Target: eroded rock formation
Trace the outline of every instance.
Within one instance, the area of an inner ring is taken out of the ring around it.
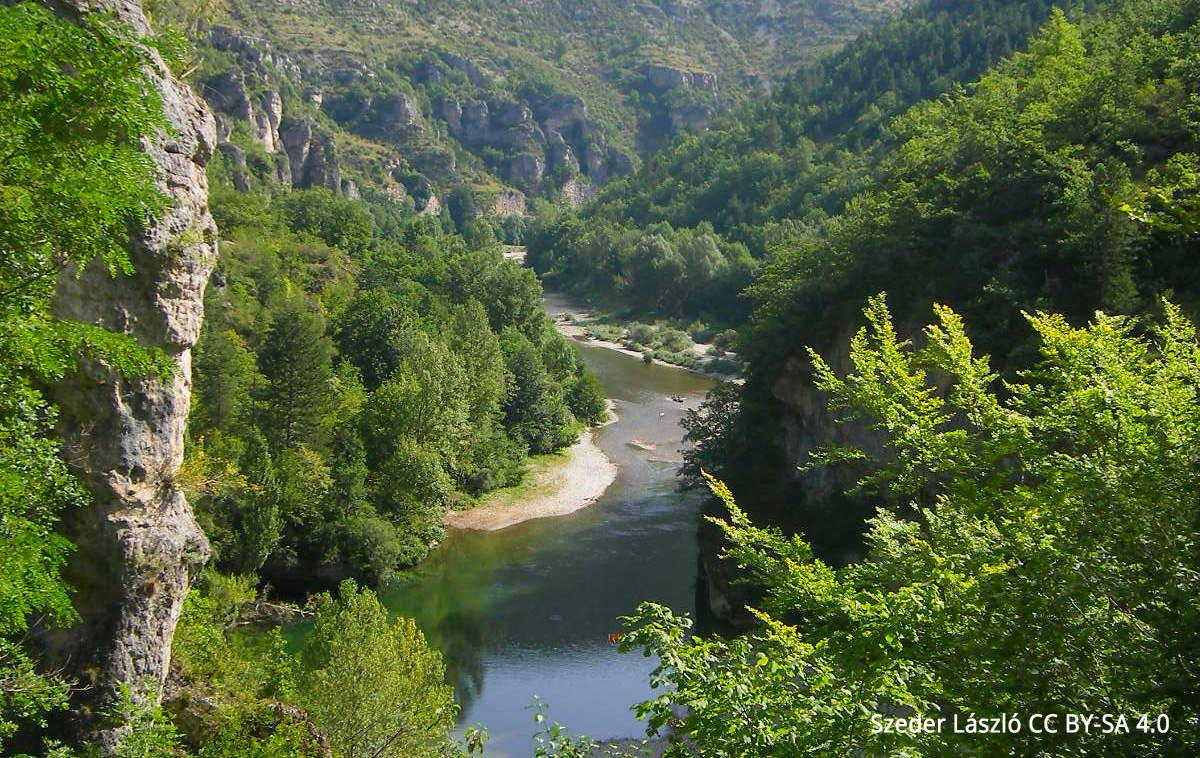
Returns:
[[[53,388],[67,457],[94,498],[90,507],[68,515],[63,527],[76,546],[66,574],[76,588],[75,603],[81,619],[69,629],[52,632],[46,642],[51,661],[73,673],[85,688],[77,694],[75,724],[92,725],[85,715],[108,703],[121,683],[152,699],[158,697],[169,665],[171,640],[192,578],[209,556],[209,545],[175,479],[181,464],[191,388],[191,349],[198,336],[203,313],[202,295],[216,257],[216,228],[208,210],[205,168],[216,145],[215,121],[201,100],[171,76],[157,54],[151,50],[147,69],[173,131],[144,146],[159,168],[161,188],[171,200],[171,209],[130,237],[129,250],[136,274],[111,278],[103,266],[91,265],[78,275],[70,270],[60,277],[54,307],[59,317],[93,323],[135,337],[142,345],[164,351],[176,364],[173,379],[122,379],[101,361],[92,361]],[[46,4],[70,19],[97,10],[110,11],[145,35],[150,31],[139,7],[129,0],[63,0]],[[109,731],[92,736],[111,752],[117,734]]]

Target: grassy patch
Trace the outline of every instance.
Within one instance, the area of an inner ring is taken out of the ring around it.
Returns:
[[[572,459],[571,447],[556,452],[533,456],[529,459],[525,475],[520,483],[483,494],[471,504],[472,508],[485,506],[502,508],[516,505],[529,500],[553,494],[557,487],[554,474],[568,465]]]

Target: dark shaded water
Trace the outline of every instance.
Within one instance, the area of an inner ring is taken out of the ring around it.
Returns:
[[[568,516],[536,520],[491,533],[453,532],[424,563],[382,592],[384,602],[396,613],[415,617],[432,644],[442,650],[463,709],[458,720],[462,726],[485,725],[491,734],[487,756],[530,756],[535,723],[527,707],[538,694],[549,704],[548,719],[560,721],[573,731],[599,738],[640,735],[643,729],[629,707],[650,694],[647,677],[655,662],[636,653],[620,655],[607,636],[622,629],[616,618],[632,612],[642,600],[653,600],[694,614],[697,551],[695,535],[699,497],[675,491],[682,431],[678,425],[685,408],[697,406],[711,382],[685,371],[654,365],[608,350],[581,345],[585,360],[600,376],[621,420],[596,432],[597,443],[618,466],[618,478],[597,503]]]

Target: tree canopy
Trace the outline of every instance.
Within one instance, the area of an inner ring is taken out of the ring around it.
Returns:
[[[734,640],[690,637],[690,622],[657,605],[642,606],[624,648],[645,647],[661,661],[652,681],[665,692],[639,707],[653,728],[675,724],[671,755],[691,755],[690,743],[709,756],[826,754],[947,755],[1188,755],[1197,738],[1200,615],[1197,556],[1200,354],[1193,324],[1167,301],[1162,319],[1145,325],[1123,317],[1099,315],[1084,328],[1073,328],[1058,314],[1025,314],[1040,343],[1038,365],[1015,381],[1001,382],[985,357],[976,355],[961,317],[940,305],[919,349],[898,337],[881,296],[865,310],[869,324],[851,340],[851,368],[843,377],[814,352],[818,384],[842,420],[862,420],[887,441],[880,454],[827,447],[812,462],[859,461],[869,467],[859,486],[890,494],[869,524],[867,559],[836,570],[815,557],[806,539],[752,524],[722,482],[708,478],[729,514],[717,522],[731,541],[725,558],[746,567],[766,588],[758,633]],[[1006,733],[882,732],[872,717],[959,718],[991,718],[1015,713],[1022,726]],[[1029,716],[1068,713],[1125,715],[1129,730],[1035,733]]]

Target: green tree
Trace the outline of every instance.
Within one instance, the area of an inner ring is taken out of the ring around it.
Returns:
[[[730,514],[718,522],[729,538],[728,558],[750,568],[767,589],[757,634],[736,640],[689,638],[689,622],[658,606],[643,606],[625,647],[645,646],[661,658],[653,682],[671,690],[640,707],[655,728],[676,717],[672,705],[687,708],[679,729],[708,756],[823,754],[940,755],[1188,755],[1200,737],[1197,663],[1200,635],[1197,488],[1200,484],[1200,350],[1193,325],[1168,303],[1161,323],[1142,330],[1130,319],[1100,315],[1084,329],[1072,328],[1058,315],[1026,316],[1040,341],[1041,364],[1017,381],[1003,384],[973,349],[959,316],[941,306],[920,350],[899,339],[880,296],[865,311],[871,325],[852,338],[850,373],[843,378],[813,352],[818,386],[830,394],[830,408],[845,419],[861,419],[887,441],[878,459],[858,449],[825,449],[811,465],[871,464],[860,485],[901,505],[881,507],[870,524],[868,559],[837,570],[814,558],[808,541],[751,525],[722,483],[708,480]],[[1170,732],[1035,734],[1029,731],[969,735],[941,731],[889,735],[872,729],[871,717],[913,712],[932,717],[1073,712],[1166,715]],[[670,755],[691,755],[680,736]]]
[[[404,328],[412,326],[415,319],[415,312],[389,291],[382,289],[367,289],[359,291],[336,323],[335,336],[343,356],[351,361],[361,372],[366,389],[373,391],[392,374],[403,358],[400,341],[400,333]]]
[[[572,418],[560,391],[548,373],[536,347],[522,334],[512,328],[503,333],[501,343],[508,369],[512,378],[508,395],[504,406],[506,429],[532,453],[544,453],[559,449],[573,443],[577,435]]]
[[[239,335],[231,329],[214,329],[205,331],[194,352],[193,365],[194,376],[193,409],[188,419],[193,434],[213,430],[237,432],[239,427],[250,419],[251,398],[261,380],[253,353],[248,350]]]
[[[312,601],[317,620],[301,655],[309,675],[302,684],[301,701],[314,722],[329,739],[335,758],[431,758],[444,754],[456,711],[452,690],[444,681],[444,666],[439,654],[428,646],[423,635],[411,619],[399,618],[389,621],[388,614],[373,592],[348,581],[341,583],[337,600],[324,593]]]
[[[320,316],[311,312],[301,299],[291,299],[275,313],[264,344],[258,355],[259,367],[266,380],[262,393],[262,426],[275,450],[287,449],[304,442],[315,441],[324,414],[333,399],[331,351]]]
[[[367,251],[371,243],[375,226],[373,217],[351,199],[341,198],[324,188],[314,188],[291,193],[282,200],[282,210],[285,220],[293,231],[313,234],[328,244],[353,254],[362,254]]]

